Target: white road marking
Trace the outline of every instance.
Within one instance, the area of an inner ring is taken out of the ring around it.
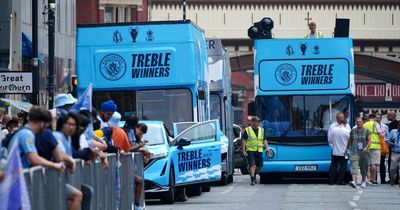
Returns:
[[[360,198],[360,196],[354,196],[353,200],[356,201],[358,201]]]
[[[349,201],[349,204],[353,207],[357,207],[357,204],[355,202],[351,201]]]

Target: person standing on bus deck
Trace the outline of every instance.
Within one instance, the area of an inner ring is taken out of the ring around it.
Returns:
[[[267,140],[265,137],[263,128],[259,126],[260,120],[257,116],[252,116],[251,119],[250,126],[246,127],[242,139],[242,152],[243,156],[247,158],[249,166],[249,171],[251,179],[251,185],[255,185],[257,183],[256,176],[257,172],[262,168],[263,162],[262,154],[265,147],[268,152],[270,152]]]
[[[308,25],[310,31],[311,32],[307,34],[303,37],[306,38],[323,38],[323,36],[322,32],[317,31],[316,28],[316,23],[314,22],[310,22]]]
[[[371,143],[368,149],[369,149],[370,165],[370,181],[372,185],[376,185],[377,183],[377,168],[379,167],[380,161],[380,151],[381,147],[380,142],[380,137],[383,137],[384,135],[379,125],[376,121],[376,115],[374,114],[370,114],[369,117],[369,121],[365,123],[364,123],[363,127],[369,130],[371,135]]]
[[[345,157],[347,150],[347,145],[349,140],[350,134],[350,129],[342,113],[340,113],[343,117],[339,121],[337,126],[332,126],[329,130],[328,137],[328,142],[332,150],[331,164],[329,171],[329,185],[334,185],[337,174],[337,169],[340,164],[338,179],[337,177],[337,185],[345,185],[344,180],[348,160]]]

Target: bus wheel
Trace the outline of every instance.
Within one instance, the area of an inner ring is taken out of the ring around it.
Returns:
[[[174,172],[172,167],[170,171],[169,182],[169,189],[164,195],[161,199],[161,202],[165,204],[174,204],[175,200],[175,187]]]
[[[234,174],[228,176],[228,183],[232,183],[233,181],[233,175]]]
[[[247,164],[243,164],[240,168],[240,170],[242,174],[242,175],[246,175],[250,173],[249,172],[248,169]]]
[[[220,184],[223,185],[227,185],[229,183],[228,180],[228,176],[226,172],[223,172],[221,176],[221,179]]]

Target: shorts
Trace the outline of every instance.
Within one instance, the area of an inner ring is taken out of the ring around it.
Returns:
[[[259,152],[247,151],[248,156],[247,157],[248,162],[249,166],[257,165],[255,166],[259,167],[262,167],[263,165],[263,163],[262,152]]]
[[[71,194],[77,193],[75,192],[80,192],[80,190],[79,190],[73,186],[69,184],[66,183],[65,186],[66,186],[65,191],[66,189],[65,193],[66,191],[66,197],[69,198],[73,195]]]
[[[380,163],[381,154],[380,150],[369,150],[369,156],[371,166],[372,164],[379,165]]]
[[[361,171],[361,175],[364,177],[367,176],[368,168],[369,161],[368,154],[365,153],[361,151],[351,155],[350,158],[350,166],[351,164],[350,170],[352,175],[358,175],[359,170]]]

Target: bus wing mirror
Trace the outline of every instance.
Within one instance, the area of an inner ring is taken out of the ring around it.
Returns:
[[[205,91],[203,90],[198,90],[198,99],[201,100],[205,100]]]
[[[184,149],[183,148],[183,146],[187,146],[191,144],[191,143],[190,139],[186,138],[182,138],[178,140],[177,144],[177,148],[180,150]]]
[[[231,96],[231,102],[232,106],[238,106],[239,101],[238,100],[238,94],[233,93]]]
[[[256,116],[256,106],[255,102],[250,102],[249,104],[248,102],[248,106],[247,108],[248,112],[248,116]]]

